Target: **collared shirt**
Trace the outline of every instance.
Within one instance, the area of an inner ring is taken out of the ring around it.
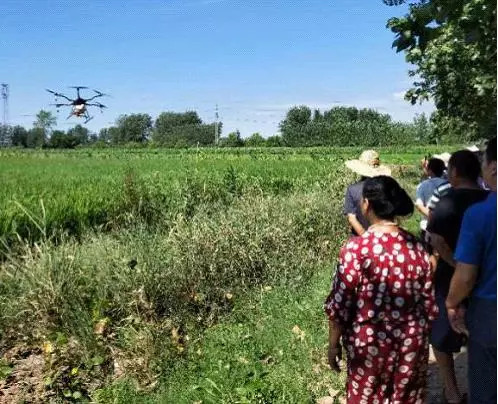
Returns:
[[[451,189],[451,185],[449,182],[445,182],[436,188],[427,204],[427,206],[430,210],[434,210],[437,204],[443,195],[444,196]]]
[[[427,179],[423,181],[417,186],[416,193],[416,203],[421,204],[425,207],[428,206],[430,200],[434,193],[440,185],[448,183],[446,179],[439,177],[433,177]],[[427,219],[423,218],[420,223],[421,230],[426,230],[427,224]]]
[[[496,225],[497,217],[497,196],[496,192],[492,192],[485,200],[470,207],[465,213],[459,237],[455,255],[455,260],[463,263],[477,266],[479,269],[479,275],[472,296],[483,299],[496,300],[497,276],[497,229]]]

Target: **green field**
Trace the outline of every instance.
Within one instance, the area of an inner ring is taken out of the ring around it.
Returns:
[[[0,150],[0,232],[1,242],[0,330],[3,358],[0,368],[4,388],[19,400],[66,401],[190,403],[312,402],[332,392],[340,397],[344,380],[328,371],[325,360],[326,323],[320,306],[327,293],[337,250],[347,235],[341,210],[345,188],[355,177],[344,169],[343,160],[357,156],[361,150],[353,148],[264,149],[196,149],[180,150],[138,149],[86,149],[63,152]],[[418,163],[424,155],[442,150],[421,147],[406,149],[380,148],[383,161],[393,166],[393,173],[412,194],[420,176]],[[21,383],[23,358],[38,358],[40,365],[28,385]],[[418,229],[415,215],[404,224],[412,230]]]

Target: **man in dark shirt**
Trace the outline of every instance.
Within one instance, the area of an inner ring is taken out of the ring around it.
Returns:
[[[431,341],[445,387],[445,399],[449,402],[460,402],[463,397],[458,388],[454,368],[453,353],[460,351],[464,341],[462,335],[457,333],[452,329],[447,316],[445,305],[445,301],[448,294],[451,280],[454,272],[455,262],[453,258],[464,213],[469,206],[485,199],[488,193],[480,188],[477,182],[480,172],[480,162],[471,151],[463,150],[454,153],[450,159],[448,169],[448,177],[451,187],[439,201],[431,213],[427,229],[430,234],[431,243],[439,255],[434,281],[436,293],[436,299],[439,309],[439,316],[433,323],[431,335]]]
[[[352,231],[353,235],[361,235],[369,226],[368,222],[361,212],[361,204],[363,185],[366,178],[381,175],[391,176],[391,169],[385,165],[381,165],[379,155],[375,150],[366,150],[361,153],[359,159],[347,161],[345,166],[362,177],[359,181],[353,184],[348,187],[346,192],[343,212],[347,219]]]
[[[497,403],[497,373],[496,369],[497,359],[497,232],[497,147],[496,137],[488,142],[482,165],[483,178],[491,191],[487,199],[470,207],[465,213],[455,254],[457,264],[446,303],[446,307],[453,327],[456,331],[465,333],[469,336],[468,349],[468,368],[470,399],[468,403]],[[467,313],[467,328],[463,321],[465,312],[459,304],[469,296],[469,307]]]

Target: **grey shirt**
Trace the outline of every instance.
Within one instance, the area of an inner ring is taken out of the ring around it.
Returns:
[[[361,212],[361,204],[364,181],[360,181],[353,184],[348,187],[346,192],[343,211],[344,215],[354,214],[361,225],[366,229],[370,226],[368,222]],[[352,228],[352,234],[357,235],[355,231]]]

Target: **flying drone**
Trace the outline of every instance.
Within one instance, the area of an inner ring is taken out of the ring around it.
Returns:
[[[107,95],[97,90],[93,90],[95,93],[95,95],[91,97],[86,99],[81,97],[80,90],[84,89],[88,89],[88,87],[80,86],[73,86],[72,88],[76,89],[77,94],[75,99],[72,99],[63,94],[47,89],[45,90],[47,91],[55,96],[56,103],[50,105],[55,105],[57,109],[63,106],[67,106],[71,107],[71,111],[69,115],[66,119],[68,119],[72,116],[85,118],[85,124],[94,118],[89,113],[87,108],[91,106],[92,107],[98,107],[103,113],[103,110],[106,106],[96,101],[94,102],[90,102],[100,97]],[[68,101],[67,103],[57,103],[59,97],[64,99]]]

